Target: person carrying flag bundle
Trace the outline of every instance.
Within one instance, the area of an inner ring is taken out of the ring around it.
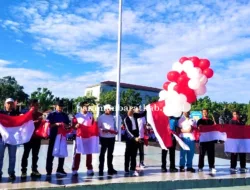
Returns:
[[[37,168],[38,156],[41,144],[41,138],[36,135],[34,130],[34,132],[33,135],[30,141],[24,144],[24,151],[21,164],[22,169],[20,170],[22,171],[21,178],[24,179],[27,177],[27,171],[28,159],[30,151],[32,150],[32,170],[31,177],[41,177],[41,175],[38,171]],[[32,99],[30,102],[30,108],[33,108],[33,113],[32,115],[35,127],[36,130],[40,125],[43,118],[41,117],[44,115],[40,112],[39,111],[39,104],[37,99]]]
[[[73,126],[76,130],[79,128],[81,124],[85,126],[82,127],[85,127],[92,126],[94,119],[93,115],[88,109],[89,104],[86,102],[80,102],[81,112],[76,114],[73,120]],[[73,176],[78,176],[78,174],[77,172],[79,168],[81,158],[81,154],[80,153],[76,153],[76,148],[77,144],[75,139],[74,141],[73,148],[73,159],[72,172]],[[87,175],[92,176],[94,175],[92,163],[92,154],[87,154],[86,157],[86,163],[87,171]]]

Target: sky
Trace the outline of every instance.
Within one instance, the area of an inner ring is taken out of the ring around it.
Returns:
[[[214,101],[233,101],[245,103],[250,101],[250,0],[208,0],[204,1],[176,0],[123,0],[121,78],[122,82],[161,88],[166,79],[166,75],[171,69],[173,63],[183,56],[196,56],[209,59],[215,73],[213,78],[207,84],[207,95]],[[39,87],[48,87],[56,96],[73,98],[84,95],[84,91],[87,86],[107,80],[116,80],[117,56],[118,0],[12,0],[0,0],[0,77],[7,76],[14,76],[19,84],[23,85],[25,92],[29,94]]]

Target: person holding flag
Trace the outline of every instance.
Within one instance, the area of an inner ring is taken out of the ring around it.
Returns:
[[[198,167],[199,167],[198,171],[201,172],[203,171],[204,163],[204,158],[206,153],[207,153],[209,166],[211,172],[214,173],[216,172],[215,165],[215,141],[210,141],[208,142],[200,142],[199,153],[199,160]],[[208,109],[203,109],[202,112],[202,118],[198,120],[197,125],[199,129],[200,126],[213,125],[216,123],[214,121],[208,118]]]
[[[117,128],[115,122],[115,120],[112,114],[111,113],[113,108],[108,104],[107,103],[104,107],[104,109],[105,113],[101,115],[98,119],[98,126],[100,130],[100,139],[101,149],[99,159],[100,164],[99,165],[99,176],[101,176],[101,178],[104,174],[103,172],[104,168],[105,154],[107,150],[108,152],[107,158],[108,170],[108,175],[115,175],[118,173],[117,172],[113,167],[113,163],[112,165],[113,159],[113,154],[115,143],[115,137],[118,132],[117,133]]]
[[[80,127],[85,127],[92,126],[94,121],[94,119],[93,115],[88,109],[89,104],[86,102],[80,102],[81,112],[76,114],[74,118],[73,119],[73,126],[76,130]],[[73,176],[78,176],[78,174],[77,172],[79,168],[81,158],[81,154],[80,153],[76,153],[76,148],[77,144],[75,139],[74,141],[73,146],[73,159],[72,172]],[[94,175],[92,163],[92,154],[87,154],[86,157],[87,176],[92,176]],[[85,126],[80,126],[83,125]]]
[[[53,162],[54,158],[53,153],[54,146],[58,131],[58,127],[64,126],[64,128],[69,128],[69,125],[70,121],[68,115],[65,113],[63,111],[64,104],[62,100],[56,102],[56,111],[50,113],[47,117],[47,122],[51,123],[50,124],[49,144],[47,153],[46,168],[47,173],[47,177],[51,177],[51,175],[53,167]],[[64,170],[64,162],[65,158],[59,158],[59,161],[57,170],[56,174],[61,177],[66,176],[67,176],[67,174]]]
[[[237,168],[237,159],[239,155],[240,161],[240,172],[244,173],[248,171],[248,169],[246,167],[246,153],[231,153],[231,167],[230,171],[233,173],[236,173],[237,171],[236,166]],[[233,117],[229,122],[229,124],[236,125],[244,125],[244,124],[240,119],[240,115],[238,111],[234,111],[233,113]]]
[[[24,151],[21,164],[22,169],[20,170],[22,171],[21,178],[24,179],[27,177],[27,171],[28,159],[30,151],[32,150],[32,170],[31,177],[41,177],[41,175],[38,171],[37,168],[38,156],[41,144],[41,139],[39,136],[35,135],[35,131],[34,131],[33,135],[30,141],[24,144]],[[40,126],[41,122],[43,118],[43,114],[40,112],[39,111],[39,104],[37,99],[32,99],[30,102],[30,108],[33,108],[33,113],[32,115],[35,127],[35,130]]]
[[[8,148],[9,158],[9,166],[8,170],[9,178],[10,180],[14,180],[16,179],[15,172],[16,154],[17,149],[17,145],[13,145],[5,143],[2,138],[1,133],[0,136],[0,180],[2,177],[2,172],[3,162],[4,158],[5,148]],[[5,102],[5,109],[2,111],[0,111],[0,114],[3,114],[11,116],[16,116],[20,115],[19,111],[15,110],[14,101],[12,98],[7,98]]]
[[[191,150],[185,150],[182,148],[181,147],[180,154],[180,172],[184,172],[185,170],[185,166],[187,167],[187,171],[194,173],[195,173],[195,169],[192,167],[192,163],[194,155],[195,149],[195,139],[193,134],[192,131],[194,127],[197,127],[196,124],[195,120],[190,118],[190,112],[184,112],[182,117],[179,119],[178,123],[178,127],[179,127],[181,132],[180,135],[180,136],[183,141],[190,149]],[[187,156],[187,160],[186,162],[186,158]]]

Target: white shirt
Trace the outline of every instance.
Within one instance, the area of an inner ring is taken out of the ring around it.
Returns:
[[[130,119],[132,123],[132,130],[136,130],[136,125],[135,120],[133,116],[129,116]]]
[[[98,118],[98,127],[101,129],[112,130],[116,130],[115,124],[115,120],[113,115],[109,115],[103,114]],[[106,133],[103,133],[100,129],[100,136],[106,138],[113,138],[117,135],[114,134]]]
[[[190,118],[185,118],[187,117],[183,116],[179,119],[178,123],[178,127],[182,129],[189,130],[191,131],[193,125],[193,127],[194,127],[198,126],[197,125],[195,120]],[[190,138],[190,140],[195,140],[195,139],[192,132],[188,133],[182,133],[181,132],[180,137],[186,138]]]
[[[141,117],[143,118],[139,118],[137,119],[139,130],[139,134],[140,138],[144,138],[144,135],[145,131],[144,126],[146,125],[146,121],[145,117]]]
[[[92,126],[93,116],[94,115],[90,112],[85,113],[87,114],[79,113],[78,112],[75,116],[75,119],[76,117],[78,123],[81,124],[85,125],[86,126]]]

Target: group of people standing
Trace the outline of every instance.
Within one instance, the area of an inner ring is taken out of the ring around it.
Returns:
[[[168,147],[168,150],[162,150],[162,161],[161,172],[167,172],[167,164],[166,157],[169,150],[170,172],[185,172],[183,171],[196,172],[192,165],[195,149],[195,139],[192,132],[194,128],[198,128],[202,125],[213,125],[214,121],[208,118],[208,110],[204,109],[202,112],[203,117],[197,121],[191,118],[189,112],[185,112],[181,117],[169,117],[170,128],[174,133],[178,132],[181,139],[191,149],[188,151],[181,148],[180,153],[179,171],[176,167],[175,159],[176,139],[172,135],[172,147]],[[124,171],[126,175],[138,176],[136,160],[138,149],[140,153],[140,167],[144,169],[144,137],[146,129],[146,111],[139,110],[139,106],[135,106],[130,108],[124,120],[124,124],[126,132],[126,141],[125,156]],[[59,126],[63,124],[66,129],[73,128],[75,130],[83,125],[86,127],[93,125],[94,119],[92,112],[88,110],[89,105],[88,102],[80,102],[81,111],[74,116],[76,122],[71,122],[67,114],[63,111],[64,105],[62,101],[57,101],[55,111],[49,113],[46,119],[50,124],[49,137],[49,143],[47,152],[46,167],[47,177],[51,177],[53,169],[53,150]],[[100,142],[99,169],[99,176],[104,176],[104,165],[106,151],[107,157],[108,175],[116,175],[117,173],[113,166],[113,153],[115,145],[115,138],[118,132],[114,116],[112,114],[112,107],[108,104],[104,106],[104,114],[100,115],[97,121],[99,129]],[[24,150],[21,165],[21,178],[25,179],[27,175],[28,158],[31,151],[32,153],[31,177],[42,177],[38,170],[38,156],[41,145],[41,138],[34,133],[30,141],[24,144]],[[198,171],[202,173],[204,165],[204,158],[207,152],[209,167],[211,172],[216,172],[215,165],[215,141],[205,142],[199,144],[199,156]],[[9,167],[8,172],[10,180],[15,180],[15,167],[17,146],[13,145],[5,144],[2,139],[0,133],[0,180],[2,177],[2,171],[5,148],[8,148],[9,154]],[[30,105],[33,109],[33,119],[35,128],[39,127],[43,119],[43,115],[39,110],[39,103],[37,99],[30,100]],[[240,157],[241,172],[246,172],[246,154],[231,153],[231,171],[236,172],[237,160],[238,154]],[[73,147],[72,176],[78,176],[78,170],[80,165],[81,155],[76,152],[77,144],[74,140]],[[5,109],[0,113],[12,116],[21,115],[18,111],[14,109],[14,101],[11,97],[5,100]],[[87,175],[94,176],[92,161],[92,154],[87,154],[86,159]],[[62,177],[68,175],[64,170],[64,158],[59,158],[56,174]],[[233,112],[233,117],[230,123],[238,125],[241,125],[238,112]]]

